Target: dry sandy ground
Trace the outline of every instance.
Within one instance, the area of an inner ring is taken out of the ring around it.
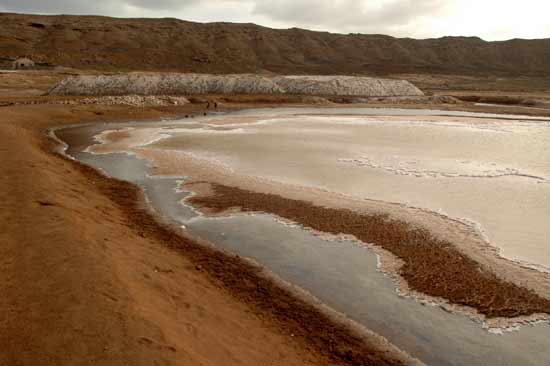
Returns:
[[[1,344],[0,365],[24,365],[125,364],[129,365],[200,364],[208,365],[231,364],[319,364],[318,358],[276,332],[240,303],[221,291],[184,258],[139,235],[125,225],[123,214],[117,206],[94,188],[94,182],[79,174],[70,162],[46,153],[41,148],[43,140],[39,133],[47,126],[90,119],[93,113],[62,110],[58,108],[29,107],[22,110],[2,110],[2,123],[0,128],[3,173],[0,183],[2,193],[0,241],[2,276],[0,283]],[[153,117],[158,114],[152,111],[143,114]]]
[[[52,145],[43,132],[48,128],[75,123],[165,118],[192,113],[202,113],[203,105],[163,108],[142,108],[46,104],[54,98],[35,97],[62,76],[48,73],[0,73],[0,160],[2,167],[0,178],[0,306],[0,365],[267,365],[404,364],[413,362],[375,337],[363,339],[323,317],[310,306],[292,297],[277,285],[262,278],[241,260],[203,249],[187,240],[185,246],[165,245],[176,237],[160,226],[138,205],[139,193],[132,187],[102,177],[95,172],[51,152]],[[491,109],[462,105],[460,109],[491,111]],[[261,102],[278,103],[272,98],[260,97]],[[250,104],[255,99],[246,96],[247,106],[263,106]],[[440,108],[457,108],[452,106],[436,106]],[[542,114],[541,110],[528,113]]]
[[[0,129],[2,173],[0,180],[0,294],[0,365],[313,365],[344,364],[406,364],[412,361],[375,338],[365,341],[319,315],[309,306],[295,300],[273,283],[261,279],[239,259],[227,259],[227,276],[224,276],[224,256],[200,248],[188,240],[174,251],[174,235],[160,229],[142,208],[132,208],[137,195],[129,185],[103,178],[95,172],[51,152],[52,144],[43,132],[49,127],[83,122],[137,119],[156,119],[188,113],[194,108],[135,109],[124,107],[45,105],[1,106]],[[213,265],[207,257],[209,252],[218,261]],[[248,287],[243,288],[239,274]]]
[[[46,106],[2,108],[0,135],[2,157],[0,239],[1,275],[0,286],[1,342],[0,365],[72,365],[76,364],[135,365],[201,364],[205,365],[238,364],[258,365],[263,364],[321,364],[319,357],[282,334],[214,284],[185,258],[149,239],[141,237],[125,224],[124,215],[117,206],[94,187],[95,183],[78,172],[70,162],[45,152],[41,147],[44,142],[41,132],[48,126],[98,119],[93,112]],[[128,118],[127,112],[111,111],[109,119]],[[159,117],[162,113],[142,110],[140,117]]]

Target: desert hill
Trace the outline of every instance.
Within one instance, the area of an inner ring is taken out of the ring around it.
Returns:
[[[514,40],[499,42],[486,42],[479,38],[449,37],[421,40],[398,38],[381,35],[337,34],[296,29],[277,30],[250,24],[214,23],[201,24],[174,19],[123,19],[94,16],[47,16],[0,13],[0,61],[27,55],[40,62],[86,69],[117,70],[152,70],[213,73],[345,74],[380,75],[400,73],[427,73],[550,76],[550,39],[534,40]]]

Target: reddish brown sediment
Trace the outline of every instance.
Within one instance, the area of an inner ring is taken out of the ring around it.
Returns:
[[[92,169],[51,154],[51,144],[39,149],[46,128],[77,123],[158,119],[200,112],[200,105],[141,109],[118,106],[94,106],[46,104],[39,105],[16,105],[2,108],[2,160],[5,173],[0,183],[7,199],[0,201],[3,225],[0,231],[3,259],[0,286],[5,301],[0,301],[0,309],[9,316],[2,321],[0,364],[16,364],[20,361],[33,364],[54,365],[82,363],[93,359],[93,365],[147,365],[155,360],[165,364],[202,363],[215,366],[223,358],[226,364],[258,365],[273,362],[286,365],[359,364],[407,364],[415,362],[379,337],[356,333],[346,325],[321,314],[316,306],[274,280],[249,262],[222,253],[180,236],[181,232],[158,224],[143,206],[139,189],[129,184],[108,179]],[[259,107],[251,105],[232,105],[233,108]]]
[[[312,351],[334,364],[343,365],[388,365],[404,365],[411,362],[403,355],[391,351],[390,346],[380,337],[373,335],[367,336],[343,321],[336,320],[333,315],[322,310],[316,305],[266,275],[262,268],[239,257],[196,241],[169,225],[161,223],[143,204],[142,193],[138,187],[130,183],[103,176],[93,168],[75,161],[74,163],[79,171],[92,180],[100,191],[118,205],[125,214],[126,224],[142,237],[149,237],[166,246],[177,251],[192,262],[197,270],[202,271],[227,290],[236,298],[249,305],[257,315],[264,317],[277,326],[283,333],[292,337],[308,351]]]
[[[170,107],[143,107],[83,105],[77,99],[33,96],[48,90],[53,82],[65,76],[64,72],[30,72],[2,74],[0,136],[3,142],[0,146],[3,173],[0,179],[0,191],[4,194],[0,203],[0,294],[0,314],[9,314],[0,320],[0,365],[32,364],[49,365],[142,365],[159,364],[248,365],[410,364],[415,361],[372,335],[365,341],[344,326],[321,317],[313,306],[303,301],[293,302],[293,295],[252,264],[179,236],[180,231],[159,225],[143,206],[139,189],[132,185],[107,178],[92,169],[51,153],[52,144],[41,145],[46,140],[43,132],[50,127],[82,123],[151,120],[197,115],[204,113],[204,103]],[[222,107],[234,109],[281,106],[285,103],[303,103],[299,99],[277,96],[226,96]],[[461,110],[504,112],[499,107],[460,105]],[[510,107],[507,113],[547,115],[546,111],[532,110],[526,111]],[[411,105],[391,104],[403,108],[435,108],[428,104]],[[438,105],[436,109],[457,109],[451,105]],[[368,106],[389,106],[385,104],[372,104]]]
[[[132,184],[108,178],[92,168],[51,152],[59,148],[43,133],[48,128],[79,123],[160,119],[195,112],[197,107],[187,105],[182,108],[140,109],[117,106],[63,106],[46,104],[4,107],[0,135],[3,142],[0,148],[4,174],[0,178],[0,191],[5,193],[0,202],[0,291],[2,295],[0,302],[0,342],[0,365],[150,365],[154,363],[166,365],[265,365],[269,364],[300,365],[398,365],[419,363],[380,337],[356,327],[270,276],[266,271],[246,260],[224,253],[188,237],[180,230],[160,223],[144,202],[141,190]]]
[[[459,251],[449,242],[436,238],[426,229],[415,227],[405,222],[393,219],[381,214],[363,214],[347,209],[322,207],[307,201],[290,199],[274,194],[260,193],[210,182],[211,193],[200,194],[187,199],[190,203],[216,213],[237,208],[244,212],[268,212],[318,231],[336,235],[343,234],[353,235],[362,242],[371,243],[388,251],[404,262],[398,273],[407,283],[410,289],[437,298],[442,298],[454,304],[471,307],[487,318],[512,318],[537,314],[550,314],[550,300],[543,298],[531,290],[503,280],[468,256]]]

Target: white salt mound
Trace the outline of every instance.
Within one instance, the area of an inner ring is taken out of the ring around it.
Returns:
[[[358,96],[373,97],[424,96],[423,92],[408,81],[402,80],[347,76],[263,76],[251,74],[227,75],[193,74],[178,74],[174,73],[157,74],[133,73],[117,75],[101,75],[97,76],[85,75],[72,77],[62,80],[50,90],[49,94],[56,95],[85,95],[89,96],[122,95],[179,95],[202,94],[281,94]]]

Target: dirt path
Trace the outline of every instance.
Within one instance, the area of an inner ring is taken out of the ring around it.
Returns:
[[[412,361],[386,345],[361,338],[321,317],[304,328],[304,322],[315,319],[315,309],[296,299],[269,281],[258,286],[259,271],[235,258],[224,267],[227,257],[178,236],[168,229],[158,225],[139,203],[139,191],[130,185],[104,178],[94,171],[51,153],[52,146],[43,133],[46,128],[59,125],[102,120],[154,119],[190,112],[182,109],[134,109],[123,107],[31,105],[2,107],[0,119],[0,156],[2,164],[0,179],[0,307],[0,365],[263,365],[404,364]],[[237,279],[240,270],[246,286]]]

